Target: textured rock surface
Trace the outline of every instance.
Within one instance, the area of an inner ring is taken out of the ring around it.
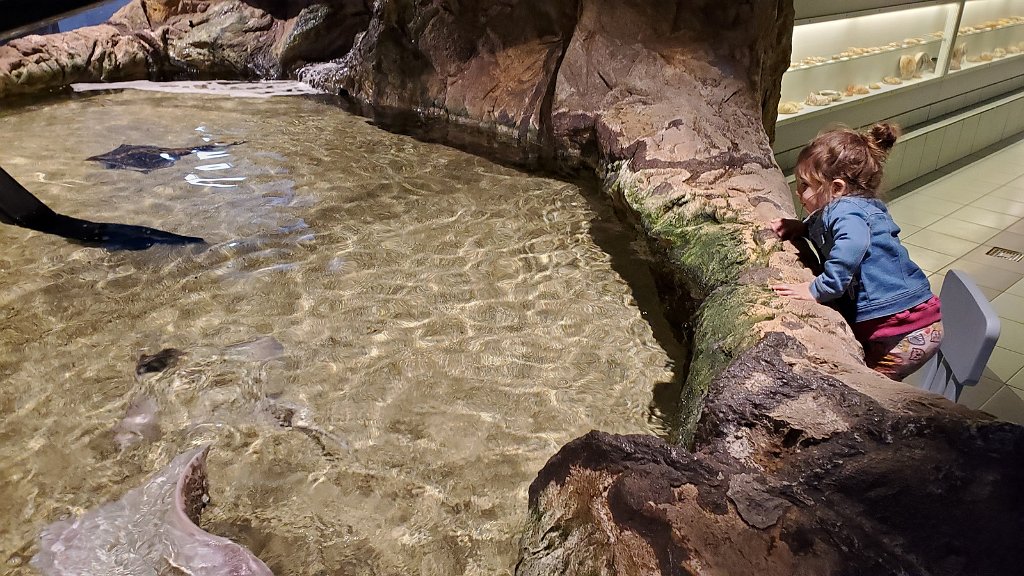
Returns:
[[[58,89],[75,82],[94,82],[149,79],[208,78],[241,79],[281,77],[310,59],[323,60],[343,55],[350,49],[355,35],[366,28],[369,18],[368,0],[135,0],[116,13],[106,25],[84,28],[64,33],[20,38],[0,47],[0,97]]]
[[[1024,477],[1024,428],[994,421],[907,388],[890,386],[867,374],[840,382],[802,363],[808,351],[791,337],[774,333],[740,356],[712,385],[694,454],[649,437],[592,433],[569,444],[551,459],[530,488],[532,527],[524,541],[517,575],[552,574],[930,574],[1013,574],[1017,564],[1017,535],[1024,526],[1024,501],[1014,493]]]
[[[814,303],[782,302],[767,287],[772,282],[810,279],[795,250],[776,241],[768,225],[772,218],[793,215],[792,198],[768,146],[782,75],[787,65],[793,14],[789,0],[501,0],[379,0],[370,10],[362,2],[140,0],[116,16],[115,29],[145,45],[146,72],[277,76],[304,62],[299,78],[344,95],[370,113],[410,112],[499,133],[518,146],[538,148],[564,165],[589,167],[600,174],[613,203],[643,231],[660,263],[660,287],[678,321],[693,333],[693,358],[685,388],[678,444],[694,447],[692,453],[654,438],[616,437],[595,433],[568,445],[554,457],[531,488],[531,516],[517,572],[526,574],[1012,574],[1013,541],[1021,527],[1022,428],[993,421],[923,392],[887,381],[862,365],[860,347],[839,315]],[[0,48],[0,95],[33,88],[10,73],[31,58],[50,87],[71,81],[57,38]],[[110,77],[128,57],[86,69]]]
[[[113,26],[103,25],[56,35],[41,36],[33,35],[14,40],[0,48],[0,96],[37,92],[42,89],[61,86],[80,81],[115,81],[146,77],[148,71],[157,67],[153,45],[159,43],[155,37],[127,35]]]

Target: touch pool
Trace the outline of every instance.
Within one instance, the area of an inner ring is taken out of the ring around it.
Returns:
[[[55,210],[83,218],[144,225],[207,239],[205,245],[122,252],[88,247],[13,226],[0,226],[0,502],[0,551],[15,574],[28,574],[37,535],[45,525],[116,499],[189,448],[208,442],[212,505],[203,513],[203,528],[244,545],[280,574],[511,574],[526,510],[526,488],[547,459],[564,443],[592,429],[623,433],[665,433],[665,424],[652,406],[655,389],[678,378],[679,345],[665,337],[645,263],[630,234],[594,192],[576,184],[524,173],[466,153],[386,132],[317,98],[297,96],[264,99],[127,91],[55,99],[0,111],[0,165]],[[109,169],[84,159],[130,144],[178,147],[244,141],[213,155],[190,154],[149,173]],[[164,371],[136,374],[138,357],[169,347],[184,353]],[[155,413],[155,425],[138,431],[123,419],[141,409]],[[280,406],[302,420],[282,421]]]

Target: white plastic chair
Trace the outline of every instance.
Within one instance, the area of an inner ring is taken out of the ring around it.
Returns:
[[[964,386],[974,385],[979,381],[1000,334],[1000,319],[985,296],[965,272],[950,269],[944,278],[940,294],[944,337],[937,354],[921,368],[920,387],[944,396],[953,401],[957,400]]]

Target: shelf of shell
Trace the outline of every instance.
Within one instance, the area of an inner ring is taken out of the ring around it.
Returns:
[[[878,88],[870,88],[867,94],[847,94],[843,91],[841,98],[822,105],[807,105],[803,101],[797,102],[799,109],[795,112],[783,112],[783,106],[792,102],[781,102],[779,106],[779,113],[777,124],[782,125],[796,118],[804,118],[810,115],[825,113],[829,111],[834,111],[847,105],[882,94],[931,80],[938,76],[932,72],[923,72],[920,77],[907,80],[900,80],[900,84],[889,84],[880,82],[872,84]],[[829,91],[818,91],[818,94]]]
[[[1024,56],[1024,46],[1021,46],[1019,52],[1013,53],[1008,52],[1001,56],[994,56],[989,60],[982,60],[974,61],[968,60],[962,63],[959,69],[950,68],[950,74],[952,74],[965,70],[971,69],[988,65],[1008,59],[1016,59]]]
[[[1024,17],[1020,16],[1015,16],[1007,18],[1014,21],[1004,24],[990,27],[968,26],[961,26],[957,36],[960,38],[1002,30],[1024,26]]]
[[[903,50],[935,45],[941,43],[943,39],[942,37],[930,37],[914,43],[902,43],[898,46],[893,46],[887,45],[883,47],[878,47],[877,51],[847,56],[842,56],[821,62],[809,64],[801,64],[793,63],[787,70],[787,74],[794,72],[833,65],[848,61],[874,57],[889,54]],[[865,48],[865,50],[871,50],[874,48]]]
[[[821,98],[823,91],[831,91],[845,97],[867,96],[888,91],[882,90],[883,86],[899,86],[929,72],[934,72],[934,59],[938,56],[940,40],[918,44],[913,44],[886,52],[873,54],[864,57],[833,63],[843,65],[833,68],[823,67],[786,73],[783,78],[779,113],[786,116],[799,113],[803,106],[826,106],[832,103]]]
[[[967,69],[994,61],[1024,53],[1024,22],[1016,24],[959,35],[953,52],[954,58],[950,67],[951,71],[957,71],[956,55],[966,48],[965,57],[960,59],[961,69]]]

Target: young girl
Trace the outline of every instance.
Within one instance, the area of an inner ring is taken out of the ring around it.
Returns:
[[[823,271],[810,283],[772,285],[779,295],[831,305],[843,311],[857,338],[864,345],[866,365],[894,380],[901,380],[921,367],[938,349],[943,333],[939,299],[932,293],[926,276],[912,260],[898,238],[900,230],[889,214],[883,202],[877,198],[884,161],[900,133],[897,125],[876,123],[866,134],[845,128],[832,130],[820,135],[800,152],[795,172],[800,200],[809,215],[805,220],[782,219],[772,222],[774,232],[784,240],[805,236],[814,243],[823,261]]]

